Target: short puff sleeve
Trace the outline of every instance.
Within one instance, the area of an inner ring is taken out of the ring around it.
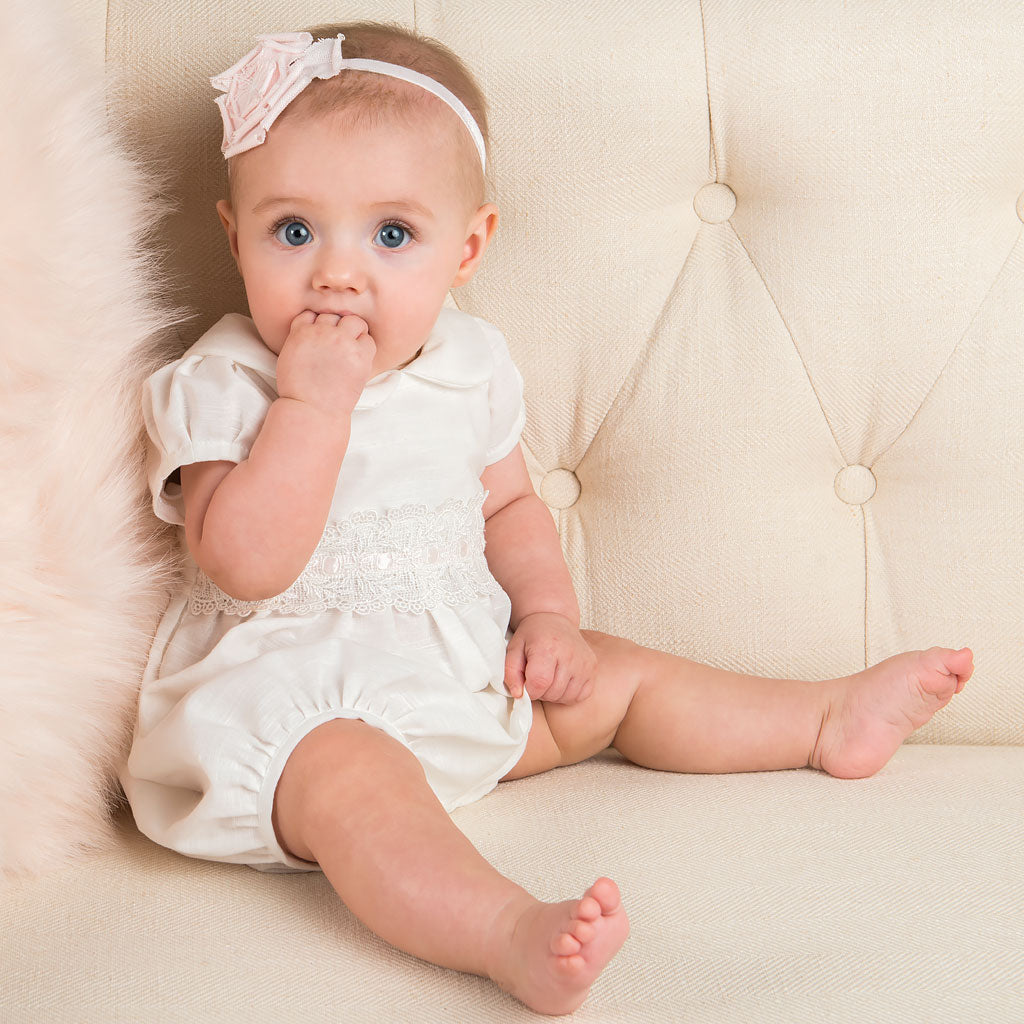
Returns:
[[[494,366],[489,386],[490,425],[485,464],[490,465],[499,461],[511,452],[519,441],[525,422],[526,411],[523,396],[523,379],[511,356],[505,339],[501,331],[485,321],[480,320],[492,352]]]
[[[247,457],[276,395],[272,385],[253,369],[222,355],[187,355],[159,369],[144,382],[142,397],[144,420],[151,442],[148,455],[147,475],[155,514],[168,523],[184,525],[184,505],[180,484],[167,479],[180,466],[209,461],[243,462]]]

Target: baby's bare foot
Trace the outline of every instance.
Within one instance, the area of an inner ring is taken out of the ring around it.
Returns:
[[[538,1013],[557,1015],[570,1013],[584,1002],[592,984],[629,935],[629,925],[616,884],[608,878],[600,878],[581,899],[557,903],[531,901],[519,910],[509,938],[502,942],[495,969],[490,974],[497,983]]]
[[[840,778],[862,778],[873,774],[886,764],[907,736],[923,725],[961,690],[973,672],[973,655],[968,647],[957,651],[935,647],[925,651],[908,652],[889,658],[863,672],[835,681],[835,692],[824,718],[809,764]]]

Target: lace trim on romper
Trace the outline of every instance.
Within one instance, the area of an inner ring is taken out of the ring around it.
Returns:
[[[227,613],[244,617],[264,609],[289,614],[308,614],[334,609],[366,614],[389,609],[417,613],[442,604],[454,606],[498,593],[501,588],[490,572],[484,554],[483,504],[487,492],[468,499],[451,499],[433,510],[422,504],[407,504],[380,514],[372,510],[356,511],[343,521],[329,522],[305,569],[294,583],[279,595],[260,601],[239,601],[222,590],[200,569],[189,596],[189,610],[194,614]]]

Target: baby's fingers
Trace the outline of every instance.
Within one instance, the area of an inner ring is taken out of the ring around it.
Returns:
[[[578,703],[588,696],[591,688],[587,680],[582,677],[567,670],[560,669],[550,690],[545,699],[558,703],[569,704]]]
[[[310,310],[306,309],[293,318],[289,330],[291,331],[300,326],[305,325],[311,325],[316,322],[317,314]]]
[[[362,338],[365,336],[369,341],[369,328],[367,323],[362,318],[353,314],[349,314],[341,318],[339,325],[351,329],[353,337],[358,338]]]
[[[525,684],[524,670],[526,663],[525,654],[522,643],[517,643],[514,636],[507,648],[505,663],[505,684],[511,695],[517,698],[523,695]]]
[[[575,681],[572,697],[572,702],[577,703],[587,700],[593,692],[593,679],[587,679],[583,681]]]
[[[524,675],[526,690],[533,699],[558,699],[547,696],[555,681],[556,665],[556,660],[553,655],[543,652],[530,654],[527,658]]]

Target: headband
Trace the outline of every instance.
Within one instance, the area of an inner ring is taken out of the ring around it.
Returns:
[[[486,169],[485,145],[481,132],[471,113],[457,96],[435,80],[406,67],[370,59],[344,59],[340,48],[345,35],[314,41],[309,32],[264,35],[258,36],[259,44],[230,69],[210,79],[211,84],[225,94],[215,98],[223,118],[224,136],[221,150],[226,159],[264,143],[272,124],[288,105],[314,78],[329,79],[346,69],[369,72],[399,79],[421,87],[445,102],[460,118],[470,133],[480,156],[482,167]]]

